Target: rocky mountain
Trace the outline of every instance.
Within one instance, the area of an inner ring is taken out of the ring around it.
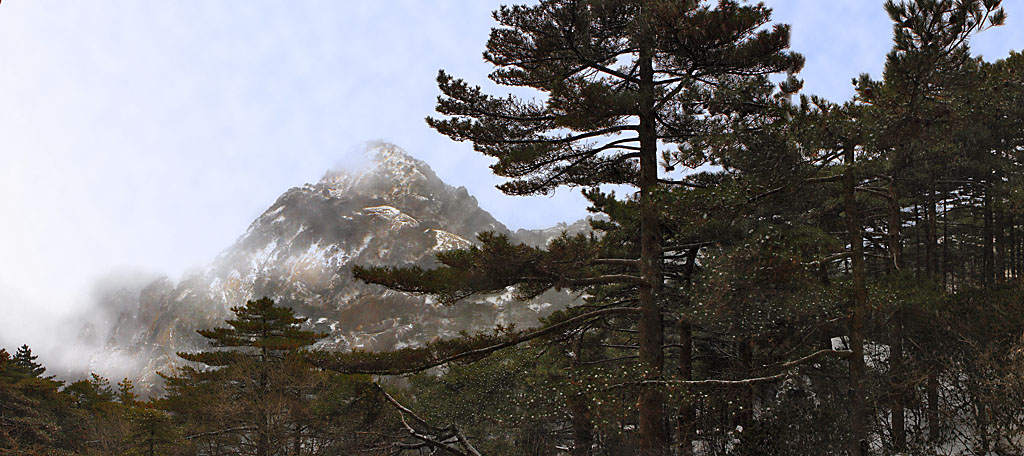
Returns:
[[[270,296],[308,319],[308,327],[331,335],[318,344],[335,349],[387,350],[419,343],[438,337],[453,337],[460,331],[488,330],[498,324],[535,325],[538,318],[569,302],[570,296],[552,292],[527,303],[513,303],[510,292],[443,307],[427,297],[409,295],[355,281],[351,276],[352,265],[433,265],[438,251],[471,245],[479,231],[504,232],[523,242],[539,246],[564,231],[577,232],[588,228],[586,222],[543,230],[519,230],[514,234],[480,207],[465,188],[454,188],[441,181],[425,163],[390,144],[379,144],[368,149],[369,167],[359,170],[330,170],[319,182],[288,190],[249,226],[246,232],[204,269],[188,275],[176,284],[164,277],[141,286],[105,287],[99,307],[115,310],[99,335],[95,326],[84,327],[82,337],[101,339],[102,349],[90,357],[89,370],[114,378],[129,377],[145,388],[159,386],[158,371],[168,371],[182,361],[175,353],[205,348],[195,329],[221,326],[233,307],[255,297]]]

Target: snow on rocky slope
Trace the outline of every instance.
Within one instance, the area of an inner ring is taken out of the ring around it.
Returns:
[[[470,300],[451,306],[438,306],[428,297],[408,295],[355,281],[351,276],[352,265],[434,265],[436,252],[470,245],[480,231],[511,232],[478,206],[465,189],[447,186],[426,165],[392,144],[379,144],[369,149],[371,166],[362,170],[331,170],[318,182],[290,189],[253,222],[245,233],[203,270],[185,277],[177,284],[165,279],[155,280],[125,300],[125,290],[115,290],[106,299],[117,300],[117,309],[103,349],[91,356],[89,369],[112,378],[132,377],[141,387],[160,389],[156,371],[168,371],[182,361],[175,353],[205,348],[195,329],[222,326],[231,308],[253,298],[269,296],[294,309],[298,315],[308,318],[309,328],[331,334],[319,344],[338,349],[384,350],[417,344],[438,337],[453,337],[463,330],[476,331],[490,329],[496,324],[536,325],[537,318],[565,305],[572,298],[552,291],[528,303],[514,303],[510,293]],[[565,230],[575,232],[585,229],[586,223],[543,230],[520,230],[512,236],[531,245],[542,244]]]

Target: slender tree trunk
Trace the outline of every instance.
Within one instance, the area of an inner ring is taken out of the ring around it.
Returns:
[[[1018,277],[1018,250],[1016,242],[1015,229],[1015,219],[1012,215],[1008,215],[1008,234],[1007,232],[1009,248],[1009,263],[1010,275],[1013,279]]]
[[[738,403],[740,408],[737,414],[737,423],[745,428],[750,428],[753,419],[753,415],[755,392],[753,385],[740,386]],[[739,341],[739,347],[740,361],[746,376],[753,377],[753,355],[754,343],[753,338],[744,338]]]
[[[863,248],[863,232],[861,216],[855,193],[856,179],[853,170],[855,158],[855,144],[845,144],[844,160],[847,167],[844,173],[844,209],[851,252],[852,284],[849,307],[849,341],[851,353],[849,360],[850,384],[850,429],[851,433],[850,452],[851,456],[867,456],[868,442],[864,382],[865,374],[864,351],[864,322],[867,309],[866,276]]]
[[[921,231],[920,227],[924,225],[921,224],[920,209],[919,205],[915,204],[914,210],[916,230],[915,231],[916,235],[915,252],[915,277],[920,277],[922,261],[921,260]]]
[[[850,335],[850,406],[850,431],[851,437],[850,456],[867,456],[867,422],[864,389],[864,318],[867,311],[867,293],[864,266],[864,238],[856,192],[857,179],[853,172],[855,144],[849,143],[844,146],[845,152],[844,157],[847,168],[843,175],[844,185],[843,203],[846,214],[846,226],[849,237],[851,265],[853,278],[850,293],[849,327]]]
[[[934,183],[929,181],[925,206],[926,227],[925,248],[925,268],[928,278],[933,280],[938,279],[937,274],[937,265],[938,261],[937,254],[937,204],[935,194]],[[943,286],[946,279],[942,278]]]
[[[891,421],[893,441],[893,445],[896,451],[902,451],[906,446],[905,415],[905,397],[903,372],[904,358],[903,340],[904,336],[904,310],[898,307],[894,310],[891,334],[890,378],[890,387],[892,391],[891,411],[892,415]],[[902,268],[902,256],[901,233],[902,222],[895,176],[889,181],[888,222],[888,245],[891,257],[889,268],[891,274],[899,273]]]
[[[975,454],[979,456],[985,456],[989,455],[990,443],[988,424],[988,411],[986,406],[983,402],[976,405],[976,411],[977,443],[977,447],[975,450]]]
[[[640,196],[640,273],[645,283],[640,287],[639,302],[641,313],[639,325],[639,361],[645,373],[645,380],[656,382],[663,379],[664,349],[663,316],[657,297],[662,284],[661,267],[662,248],[657,205],[653,194],[658,186],[657,143],[653,58],[650,34],[642,32],[639,60],[640,94],[639,130],[640,148],[640,180],[638,184]],[[664,410],[664,396],[660,385],[648,383],[642,389],[639,407],[639,454],[654,456],[668,455],[669,451],[669,435]]]
[[[694,456],[693,446],[697,438],[697,400],[693,390],[685,392],[678,412],[677,421],[679,456]],[[684,315],[678,322],[679,346],[679,359],[678,374],[682,380],[693,380],[693,330],[688,317]],[[684,279],[688,292],[693,273],[695,269],[696,261],[700,248],[696,247],[690,249],[687,253],[684,271]]]
[[[696,409],[695,398],[688,391],[682,401],[677,419],[677,424],[679,435],[679,456],[693,456],[693,443],[696,439]],[[693,353],[692,342],[692,328],[687,318],[679,320],[679,336],[680,340],[679,367],[679,375],[682,380],[693,380],[692,365],[692,357]]]
[[[572,456],[591,456],[594,438],[593,438],[592,422],[589,409],[584,397],[577,395],[571,395],[567,401],[570,414],[570,422],[573,434],[573,447],[571,453]]]
[[[1010,226],[1011,231],[1009,235],[1013,236],[1014,250],[1014,279],[1020,279],[1022,270],[1024,272],[1024,244],[1024,236],[1018,236],[1019,232],[1017,229],[1016,216]]]
[[[263,403],[256,404],[258,412],[257,413],[258,424],[257,429],[258,438],[257,447],[257,456],[270,456],[269,430],[269,414],[266,408],[267,404],[264,402],[269,396],[268,391],[269,387],[268,376],[268,351],[266,347],[261,347],[261,354],[259,368],[259,400]],[[268,337],[264,332],[264,338]]]
[[[994,262],[995,282],[1000,283],[1006,279],[1006,244],[1005,227],[1006,221],[1005,217],[1002,213],[994,214],[993,224],[994,226],[994,250],[993,254],[994,258]]]
[[[894,313],[892,325],[892,335],[890,365],[890,381],[892,392],[891,412],[892,416],[891,422],[894,448],[897,452],[906,449],[905,402],[907,394],[905,389],[904,346],[903,339],[905,324],[904,310],[899,309]]]
[[[901,208],[899,202],[899,195],[895,179],[891,177],[889,185],[889,195],[887,208],[888,234],[888,247],[890,252],[891,262],[889,266],[890,273],[895,273],[902,270],[902,262],[903,258],[902,247],[902,223]]]
[[[991,193],[987,184],[984,188],[983,227],[983,272],[982,270],[983,278],[982,283],[986,285],[992,284],[995,279],[994,252],[994,217],[992,207]]]
[[[939,398],[938,389],[939,385],[937,372],[933,369],[929,371],[926,385],[928,404],[927,417],[929,433],[929,440],[933,445],[938,443],[940,434],[939,411]],[[931,364],[938,364],[932,361]]]
[[[932,358],[936,355],[932,354],[927,361],[929,372],[925,387],[928,400],[928,410],[926,414],[928,424],[930,441],[934,444],[938,442],[940,425],[939,420],[938,387],[938,362]],[[927,210],[929,210],[927,228],[929,233],[928,242],[932,254],[926,260],[926,270],[929,278],[934,278],[938,272],[937,262],[935,258],[936,221],[936,208],[937,204],[935,197],[934,181],[930,181],[929,185]],[[944,206],[943,217],[943,256],[948,257],[948,220],[946,216],[948,208]],[[947,291],[946,284],[946,274],[944,270],[943,275],[943,291]],[[948,264],[948,258],[944,258],[943,264]]]
[[[942,252],[941,261],[937,261],[932,267],[932,274],[941,274],[942,278],[944,292],[954,290],[957,284],[954,268],[950,267],[950,245],[948,213],[949,208],[947,203],[948,199],[944,195],[942,202]],[[964,269],[964,273],[961,278],[966,277],[966,263],[960,262]],[[945,287],[947,274],[949,277],[949,290]]]
[[[1010,232],[1014,239],[1014,278],[1019,279],[1024,271],[1024,236],[1018,236],[1019,234],[1017,229],[1016,218],[1014,218],[1015,222],[1011,225],[1013,231]]]
[[[573,446],[571,452],[571,456],[591,456],[594,441],[592,416],[589,407],[587,398],[581,390],[579,393],[570,395],[567,400],[567,404],[570,415],[570,423],[573,434]],[[579,370],[579,364],[582,358],[582,348],[585,331],[576,338],[572,348],[573,354],[569,360],[569,374],[571,378]]]

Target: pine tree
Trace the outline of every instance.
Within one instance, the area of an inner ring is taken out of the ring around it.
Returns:
[[[117,383],[117,389],[115,393],[115,397],[118,402],[129,407],[136,405],[137,401],[137,396],[134,390],[134,385],[131,379],[125,378]]]
[[[295,401],[303,399],[296,396],[297,386],[304,374],[303,366],[299,362],[298,351],[312,344],[326,335],[301,329],[304,318],[296,317],[290,308],[275,305],[273,299],[265,298],[248,301],[245,306],[231,307],[236,317],[226,321],[228,327],[198,330],[199,334],[207,338],[212,346],[223,350],[178,354],[184,359],[222,369],[206,375],[196,370],[186,370],[174,384],[176,396],[190,394],[190,378],[200,388],[212,381],[221,383],[226,382],[226,387],[244,408],[242,417],[235,418],[235,422],[241,421],[252,426],[254,454],[258,456],[270,456],[273,449],[284,445],[289,435],[287,420]],[[185,413],[194,412],[186,409]]]
[[[964,112],[955,104],[977,80],[976,64],[971,57],[968,46],[971,35],[988,27],[1002,25],[1006,17],[999,0],[956,2],[950,0],[927,1],[889,1],[884,6],[894,24],[894,48],[887,56],[882,82],[871,81],[866,74],[855,82],[858,92],[860,122],[869,133],[855,139],[871,154],[864,158],[882,163],[877,176],[861,176],[861,180],[881,177],[884,190],[873,194],[885,199],[887,255],[891,258],[887,269],[891,275],[900,272],[904,263],[902,243],[903,209],[901,200],[906,188],[923,187],[927,218],[926,267],[927,277],[938,284],[946,281],[937,277],[939,260],[936,228],[937,184],[959,153],[948,149]],[[898,307],[892,311],[890,377],[893,388],[891,405],[892,445],[895,451],[903,451],[907,445],[905,426],[905,402],[908,395],[903,386],[907,374],[904,370],[905,309]],[[991,244],[983,254],[987,280],[994,276]],[[865,424],[855,424],[854,432],[863,442],[867,440]],[[937,414],[929,413],[930,428],[937,429]],[[991,231],[991,211],[985,217],[987,230]],[[864,390],[856,392],[856,399],[863,400]],[[979,131],[972,129],[970,136],[978,137]],[[879,185],[856,183],[863,188]],[[863,318],[864,310],[853,312]],[[855,357],[859,356],[859,347],[854,347]]]
[[[667,454],[670,448],[661,387],[656,385],[664,378],[664,310],[659,298],[663,284],[663,251],[657,195],[664,183],[658,172],[659,144],[683,143],[701,134],[699,123],[712,109],[741,112],[745,100],[740,89],[730,98],[709,99],[721,88],[740,88],[746,80],[761,80],[768,74],[798,71],[803,63],[801,56],[787,52],[789,31],[787,26],[766,27],[770,20],[769,8],[726,0],[713,7],[704,2],[643,0],[591,1],[546,0],[537,5],[504,7],[494,13],[500,27],[493,29],[483,58],[497,67],[489,77],[501,85],[533,88],[545,94],[545,99],[537,101],[487,95],[480,89],[440,71],[438,82],[442,93],[436,109],[448,118],[427,118],[428,125],[453,139],[472,142],[476,150],[499,160],[491,167],[495,174],[511,179],[499,188],[510,195],[546,194],[562,186],[593,187],[607,183],[635,186],[639,215],[636,258],[600,258],[581,250],[567,251],[573,260],[557,259],[553,253],[532,252],[536,260],[580,266],[576,271],[529,266],[529,254],[497,261],[528,266],[516,271],[509,267],[508,280],[533,292],[554,286],[579,286],[618,283],[632,289],[639,318],[639,361],[645,374],[638,411],[640,454]],[[435,274],[362,269],[356,271],[362,278],[406,289],[417,288],[413,283],[420,279],[444,288],[443,281],[466,276],[447,272]],[[484,256],[501,250],[514,254],[527,254],[499,238],[484,239]],[[474,258],[455,254],[440,259],[465,268]],[[792,80],[786,80],[787,91],[797,88]],[[527,274],[546,270],[540,277]]]
[[[37,378],[42,376],[46,369],[40,363],[34,362],[39,357],[32,354],[32,351],[27,344],[18,348],[12,359],[13,363],[28,376]]]

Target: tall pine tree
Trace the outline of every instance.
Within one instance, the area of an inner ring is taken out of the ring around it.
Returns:
[[[684,143],[701,133],[701,120],[707,116],[711,95],[722,87],[738,87],[743,79],[759,79],[770,74],[798,71],[804,62],[799,55],[788,52],[789,27],[769,24],[771,11],[762,4],[752,5],[726,0],[714,6],[702,1],[627,0],[545,0],[534,6],[503,7],[493,14],[500,26],[493,29],[483,58],[497,67],[489,77],[501,85],[536,89],[546,96],[540,100],[493,96],[442,71],[437,78],[442,93],[436,109],[446,118],[427,118],[428,125],[457,141],[471,141],[477,151],[499,160],[491,168],[495,174],[511,179],[498,188],[511,195],[547,194],[562,186],[593,187],[608,183],[634,186],[639,209],[636,256],[632,258],[602,258],[581,254],[587,266],[573,271],[537,267],[538,261],[553,254],[537,252],[533,261],[522,255],[507,263],[525,263],[523,268],[509,270],[508,281],[535,291],[554,286],[578,286],[617,283],[632,289],[639,318],[639,362],[645,374],[638,409],[640,454],[668,454],[670,437],[659,382],[664,378],[664,303],[658,299],[664,282],[662,237],[657,196],[664,182],[659,173],[659,149],[663,144]],[[428,278],[421,273],[369,269],[356,271],[362,278],[400,288],[430,291],[422,282],[433,282],[436,288],[453,274],[446,272]],[[499,238],[491,250],[515,250]],[[467,259],[451,255],[449,266]],[[741,106],[745,101],[740,95],[729,101]],[[612,271],[593,266],[615,266]]]

